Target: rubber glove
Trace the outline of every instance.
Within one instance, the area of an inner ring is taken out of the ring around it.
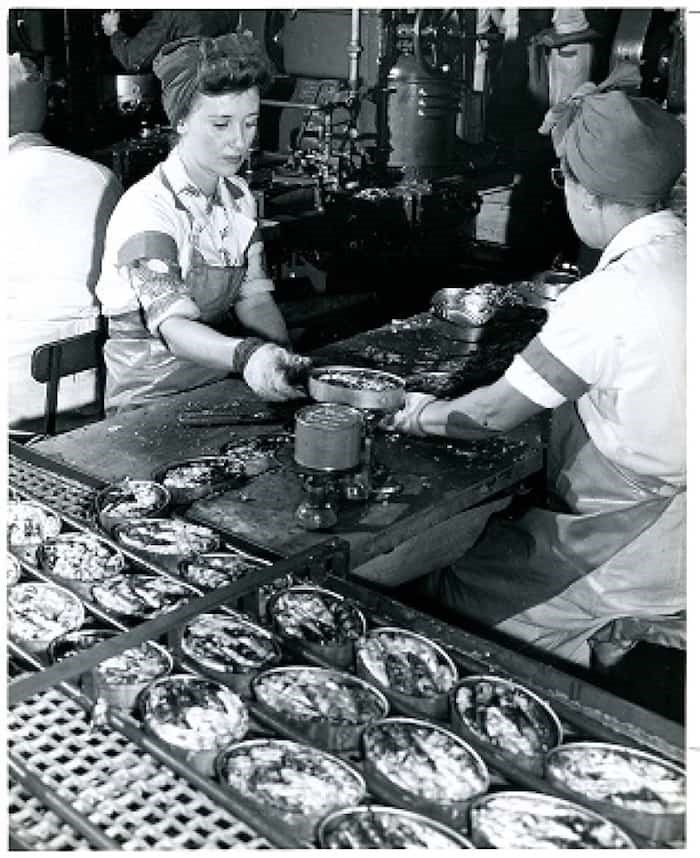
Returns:
[[[380,425],[388,431],[394,431],[422,437],[426,435],[420,425],[420,415],[424,408],[439,398],[433,395],[415,392],[410,392],[406,394],[404,406],[401,410],[385,418]]]
[[[306,397],[306,391],[300,384],[311,366],[311,362],[309,358],[294,354],[272,343],[266,343],[254,351],[244,366],[242,374],[247,384],[258,396],[269,401],[281,401]]]

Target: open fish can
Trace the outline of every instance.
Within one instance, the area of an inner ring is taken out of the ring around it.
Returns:
[[[72,532],[59,534],[58,536],[44,540],[38,552],[38,559],[43,570],[74,590],[84,599],[91,600],[93,587],[121,574],[126,564],[123,554],[109,545],[101,538],[92,533]]]
[[[94,692],[97,698],[103,700],[110,706],[128,711],[133,709],[142,690],[154,680],[171,672],[173,665],[172,658],[167,650],[155,643],[148,642],[125,650],[97,664],[92,670],[92,681]]]
[[[171,500],[170,494],[166,488],[157,482],[153,481],[126,478],[118,482],[108,485],[98,493],[95,499],[95,510],[101,527],[111,534],[119,524],[138,518],[163,517],[168,511]]]
[[[671,843],[684,840],[686,819],[686,773],[682,768],[656,755],[633,748],[601,742],[571,742],[552,749],[545,758],[545,777],[550,784],[570,798],[586,805],[631,831],[655,843]]]
[[[467,828],[468,810],[474,799],[487,791],[489,786],[489,775],[486,765],[476,752],[462,739],[450,731],[433,723],[417,719],[396,717],[376,721],[365,729],[362,735],[365,778],[370,792],[381,800],[396,806],[415,811],[457,828]]]
[[[533,791],[506,791],[479,797],[472,805],[470,811],[470,837],[476,848],[515,849],[560,849],[579,848],[602,849],[623,849],[636,848],[636,844],[624,830],[603,816],[579,804],[557,797]]]
[[[279,645],[268,631],[234,612],[211,611],[198,615],[176,630],[174,637],[174,649],[180,659],[198,671],[233,689],[246,698],[251,695],[251,682],[260,672],[280,663],[282,656]]]
[[[251,684],[254,698],[262,713],[283,732],[287,731],[327,751],[348,751],[357,749],[362,731],[367,724],[386,716],[389,709],[388,702],[378,689],[350,674],[324,668],[292,665],[274,668],[255,677]]]
[[[209,455],[196,457],[167,464],[155,470],[153,474],[153,479],[164,486],[170,494],[173,504],[182,506],[190,504],[213,493],[241,487],[247,480],[243,468],[228,457],[220,455]]]
[[[124,547],[144,554],[150,561],[176,571],[182,559],[203,553],[217,550],[220,544],[220,537],[212,528],[177,518],[144,518],[133,520],[117,526],[115,530],[115,537]]]
[[[563,734],[561,723],[549,704],[525,687],[506,678],[488,675],[474,675],[461,680],[449,693],[452,728],[483,754],[487,762],[494,760],[507,765],[512,765],[542,775],[545,753],[562,742]]]
[[[204,553],[182,561],[179,565],[179,574],[190,584],[208,591],[229,585],[264,568],[269,565],[269,561],[241,552],[231,550],[227,552],[212,552]]]
[[[349,470],[358,466],[360,461],[363,421],[361,412],[347,405],[334,403],[323,403],[304,407],[298,411],[295,418],[295,432],[294,457],[297,464],[311,470],[328,472]]]
[[[131,573],[115,577],[92,587],[92,600],[103,610],[120,621],[133,624],[177,609],[187,602],[199,597],[200,593],[193,587],[183,582],[177,581],[156,573]]]
[[[101,629],[79,629],[79,630],[67,633],[53,640],[48,648],[48,658],[50,663],[54,664],[89,649],[116,635],[116,631]],[[80,685],[83,691],[90,696],[94,696],[94,689],[92,683],[92,672],[88,671],[80,676]]]
[[[318,402],[343,404],[361,409],[391,413],[401,409],[405,401],[405,380],[399,376],[380,370],[349,366],[335,365],[311,369],[308,385],[310,397]]]
[[[357,675],[378,686],[397,711],[408,715],[441,719],[448,719],[448,692],[458,680],[457,667],[444,649],[426,637],[399,627],[378,627],[370,631],[356,646],[356,659]]]
[[[7,596],[8,618],[8,634],[11,639],[32,653],[45,653],[54,639],[70,631],[79,629],[85,621],[85,609],[80,599],[67,589],[51,583],[37,582],[17,583],[9,590]]]
[[[293,434],[289,432],[277,432],[279,433],[242,437],[238,436],[221,447],[220,453],[242,469],[245,475],[249,477],[256,476],[280,464],[279,454],[288,449],[293,442]]]
[[[10,500],[7,505],[6,522],[8,547],[11,552],[23,560],[35,564],[37,560],[37,551],[44,540],[58,535],[62,528],[62,522],[58,515],[34,502],[18,500]]]
[[[329,814],[318,826],[317,839],[319,847],[323,849],[355,848],[360,849],[470,849],[474,847],[465,836],[437,821],[410,811],[379,805],[368,805],[346,808]]]
[[[336,667],[348,667],[354,660],[354,643],[366,633],[366,621],[362,612],[347,599],[331,591],[318,587],[292,587],[277,593],[269,599],[267,607],[274,629],[282,639],[308,650]]]
[[[312,839],[317,822],[330,812],[336,809],[359,803],[365,795],[366,787],[362,775],[346,762],[320,750],[295,741],[279,739],[256,739],[239,743],[223,750],[215,762],[219,781],[235,794],[245,800],[255,803],[266,817],[276,817],[292,828],[302,840]]]
[[[139,700],[139,712],[146,731],[166,743],[175,754],[193,767],[199,773],[208,776],[214,775],[214,762],[218,753],[226,746],[243,738],[248,728],[248,711],[240,697],[228,688],[208,678],[187,674],[175,674],[155,680],[141,694]]]

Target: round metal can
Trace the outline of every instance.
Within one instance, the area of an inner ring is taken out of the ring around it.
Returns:
[[[363,420],[361,412],[350,406],[334,403],[321,403],[304,407],[297,412],[295,422],[295,434],[294,457],[297,464],[303,467],[320,471],[340,471],[357,467],[360,461]]]

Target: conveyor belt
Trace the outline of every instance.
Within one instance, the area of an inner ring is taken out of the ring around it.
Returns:
[[[69,515],[86,523],[93,522],[93,508],[95,492],[105,484],[86,474],[82,474],[73,468],[63,467],[58,463],[51,469],[46,468],[46,459],[29,448],[11,443],[8,461],[8,476],[10,487],[35,497],[52,506],[57,512]]]
[[[82,709],[72,700],[52,688],[12,708],[8,722],[11,776],[35,790],[39,783],[44,801],[51,793],[62,801],[62,814],[70,807],[75,813],[73,824],[77,831],[58,824],[52,832],[49,820],[42,820],[44,826],[28,826],[35,806],[25,791],[15,787],[13,797],[16,804],[10,808],[10,823],[20,841],[31,839],[31,849],[52,848],[49,843],[62,843],[64,848],[85,848],[86,841],[104,849],[145,850],[155,849],[194,849],[269,848],[270,844],[247,825],[162,763],[152,757],[120,733],[110,729],[92,729]]]
[[[13,646],[10,692],[9,743],[11,755],[10,834],[16,848],[57,849],[293,848],[305,845],[281,822],[229,794],[218,783],[191,770],[162,743],[146,735],[137,720],[121,712],[109,712],[106,726],[92,729],[88,720],[92,703],[70,681],[108,655],[95,647],[48,669],[34,657]],[[566,737],[610,741],[653,751],[679,763],[685,756],[683,728],[570,675],[420,613],[343,576],[347,568],[347,545],[340,540],[331,540],[309,552],[268,566],[248,588],[275,574],[296,572],[350,598],[363,609],[371,626],[390,624],[412,629],[440,643],[456,662],[459,674],[496,673],[523,683],[552,704],[565,725]],[[72,469],[47,470],[40,456],[19,454],[11,470],[11,486],[26,495],[28,487],[61,506],[63,520],[80,526],[81,499],[90,498],[94,488]],[[161,638],[189,616],[240,594],[247,587],[239,582],[127,631],[123,626],[115,641],[119,651],[136,641]],[[495,787],[507,785],[557,794],[543,778],[513,767],[507,768],[484,753]],[[276,717],[264,717],[254,702],[248,704],[254,732],[295,738]],[[293,662],[324,663],[302,650],[287,651]],[[24,563],[24,576],[46,577]],[[359,756],[344,754],[345,760],[359,766]],[[90,528],[93,522],[85,516],[82,527]]]

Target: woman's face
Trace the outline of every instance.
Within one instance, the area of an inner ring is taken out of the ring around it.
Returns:
[[[595,197],[591,194],[580,184],[565,178],[565,193],[567,210],[572,224],[578,236],[585,245],[598,250],[606,246],[607,241],[602,220],[602,210],[596,203]]]
[[[197,94],[188,115],[177,123],[176,130],[180,137],[179,148],[184,163],[192,179],[198,184],[210,185],[219,178],[237,174],[247,155],[256,135],[260,105],[259,90],[255,87],[239,93],[228,93],[217,95]]]

